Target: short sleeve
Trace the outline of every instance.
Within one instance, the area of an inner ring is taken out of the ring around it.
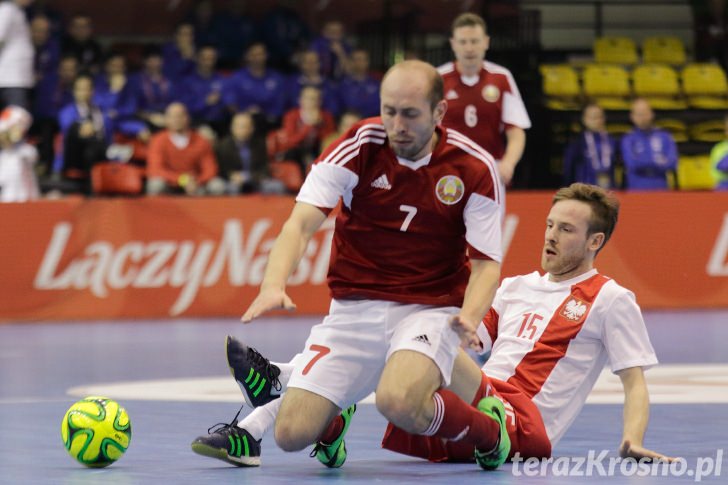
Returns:
[[[658,362],[647,332],[646,327],[640,309],[635,300],[634,294],[626,290],[619,292],[605,311],[605,320],[602,330],[602,337],[608,356],[611,371],[615,373],[626,368],[637,367],[649,368]]]

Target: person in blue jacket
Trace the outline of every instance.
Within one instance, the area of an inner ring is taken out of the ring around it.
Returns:
[[[617,151],[617,143],[606,131],[606,119],[604,111],[598,104],[591,102],[585,106],[582,112],[583,131],[567,145],[564,156],[563,179],[564,186],[568,186],[572,183],[579,182],[600,186],[605,189],[615,188],[614,168]]]
[[[193,120],[195,125],[207,124],[219,134],[225,133],[229,114],[224,102],[223,97],[226,80],[216,72],[217,56],[216,48],[212,46],[202,46],[197,53],[197,62],[195,71],[184,78],[175,89],[180,93],[180,99],[186,106]]]
[[[349,74],[341,80],[339,89],[341,97],[342,109],[346,111],[356,111],[364,117],[378,116],[380,109],[380,103],[379,92],[380,82],[370,74],[370,57],[367,50],[359,48],[354,50],[351,54],[349,65]]]
[[[675,182],[675,188],[677,188],[677,179],[676,174],[678,158],[677,146],[672,136],[668,131],[654,127],[654,114],[647,100],[637,97],[632,103],[631,107],[630,118],[635,128],[621,139],[621,152],[625,169],[625,188],[631,190],[657,190],[670,188],[667,175],[671,172]]]
[[[257,42],[248,47],[245,53],[245,66],[237,71],[228,79],[224,97],[226,105],[234,112],[249,112],[265,122],[265,126],[271,126],[278,125],[284,113],[286,98],[286,80],[283,75],[274,69],[267,67],[268,50],[263,43]]]

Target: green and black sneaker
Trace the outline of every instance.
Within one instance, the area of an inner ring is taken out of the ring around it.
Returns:
[[[232,422],[228,424],[220,423],[208,429],[208,435],[198,437],[191,443],[191,447],[194,452],[201,455],[219,459],[240,467],[260,467],[261,441],[253,438],[247,430],[237,427],[238,422],[237,418],[240,412],[239,410]]]
[[[340,434],[332,443],[328,444],[320,442],[316,443],[310,455],[311,457],[315,457],[325,466],[331,468],[338,468],[343,465],[347,457],[347,452],[344,439],[347,432],[353,416],[356,410],[355,404],[341,412],[341,416],[344,421],[344,425]]]
[[[489,396],[480,400],[476,408],[498,423],[500,427],[500,434],[498,442],[494,448],[487,452],[482,452],[475,448],[475,460],[484,470],[495,470],[507,460],[510,451],[511,445],[510,439],[507,432],[505,408],[502,401],[493,396]]]
[[[255,408],[266,404],[280,397],[282,387],[278,378],[280,374],[280,368],[272,363],[253,348],[245,345],[230,335],[226,338],[226,354],[229,367],[244,396],[246,403],[250,406]]]

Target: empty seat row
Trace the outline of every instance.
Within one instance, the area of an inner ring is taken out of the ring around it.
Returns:
[[[681,39],[674,36],[653,36],[645,39],[641,44],[642,56],[641,62],[648,63],[661,63],[676,66],[681,66],[687,62],[686,49]],[[630,38],[617,36],[606,36],[595,39],[593,46],[593,51],[595,62],[627,65],[630,66],[640,63],[636,42]]]
[[[690,108],[728,110],[728,81],[725,73],[719,65],[706,63],[693,63],[687,65],[679,72],[666,64],[645,64],[636,66],[631,72],[621,66],[610,64],[587,64],[580,73],[573,67],[567,64],[542,65],[540,69],[543,80],[543,91],[547,98],[546,103],[549,108],[559,110],[568,110],[579,109],[585,98],[591,98],[597,101],[604,109],[621,110],[629,109],[629,98],[635,96],[645,97],[649,100],[654,109],[677,110]]]

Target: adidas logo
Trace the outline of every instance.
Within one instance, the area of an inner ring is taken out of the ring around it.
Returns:
[[[371,185],[372,187],[386,190],[390,190],[392,187],[387,178],[386,175],[383,174],[372,182]]]
[[[452,99],[458,99],[459,97],[456,91],[452,89],[446,93],[446,94],[445,98],[449,100]]]
[[[411,340],[424,343],[428,345],[432,345],[431,344],[427,336],[428,335],[423,334],[415,337]]]

